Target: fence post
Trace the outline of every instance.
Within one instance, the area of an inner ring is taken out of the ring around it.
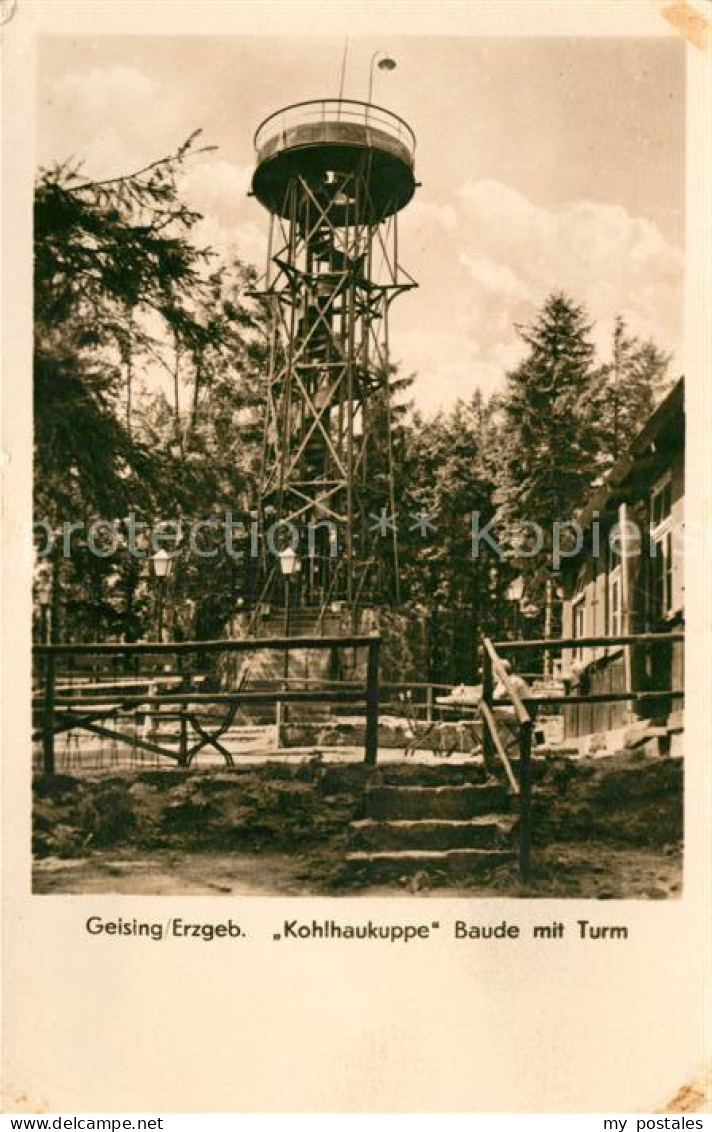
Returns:
[[[428,684],[426,691],[426,722],[430,724],[433,720],[433,700],[434,702],[433,688],[432,684]]]
[[[374,637],[368,642],[366,708],[365,765],[375,766],[377,761],[378,747],[379,678],[379,660],[380,638]]]
[[[188,723],[185,704],[181,704],[180,709],[180,715],[179,722],[180,726],[179,749],[179,762],[180,766],[187,766],[188,744]]]
[[[52,653],[47,653],[46,658],[43,719],[43,772],[52,776],[55,772],[54,727],[54,696],[55,672],[54,657]]]
[[[531,815],[532,771],[531,755],[533,720],[529,721],[520,725],[520,871],[521,877],[525,882],[529,880],[531,868],[531,845],[532,823]]]
[[[275,704],[275,728],[276,746],[278,750],[282,747],[283,719],[283,707],[282,700],[277,700]]]
[[[493,713],[494,691],[494,684],[492,662],[489,652],[483,641],[482,650],[482,700]],[[491,773],[496,761],[493,741],[488,724],[483,717],[482,740],[484,769]]]

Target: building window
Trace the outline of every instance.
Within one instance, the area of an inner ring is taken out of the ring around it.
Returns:
[[[609,576],[609,596],[608,619],[608,635],[612,637],[620,636],[622,633],[622,587],[621,568],[617,567]]]
[[[673,542],[672,519],[672,486],[671,477],[667,476],[655,485],[651,493],[650,513],[651,517],[650,544],[651,569],[650,573],[651,583],[650,602],[652,618],[658,620],[666,617],[673,611]]]
[[[653,618],[658,619],[668,616],[673,611],[673,548],[672,531],[668,529],[652,539],[651,546],[651,593]]]
[[[661,527],[670,520],[672,511],[672,486],[671,481],[669,477],[655,486],[651,495],[651,526],[653,530]]]
[[[585,595],[583,594],[574,600],[572,607],[572,636],[577,639],[585,637]],[[583,660],[584,649],[581,647],[576,647],[573,651],[573,656],[574,660]]]

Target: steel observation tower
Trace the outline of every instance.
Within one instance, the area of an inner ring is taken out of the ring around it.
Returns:
[[[271,309],[271,339],[259,507],[263,535],[278,522],[300,532],[293,602],[304,608],[359,610],[398,601],[398,551],[396,530],[386,521],[395,513],[388,324],[393,298],[417,285],[399,263],[398,215],[414,195],[415,135],[404,120],[380,106],[340,97],[292,104],[263,120],[255,135],[256,166],[251,191],[270,214],[267,268],[258,290]],[[275,547],[262,538],[262,601],[279,603],[281,590]]]

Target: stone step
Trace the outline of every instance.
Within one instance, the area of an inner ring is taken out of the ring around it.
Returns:
[[[488,776],[483,763],[470,760],[461,763],[442,760],[436,763],[422,763],[406,759],[402,761],[390,764],[385,762],[379,763],[376,771],[377,779],[373,786],[427,786],[436,787],[448,785],[476,785],[483,784]]]
[[[485,875],[497,867],[513,862],[515,858],[514,850],[500,849],[457,848],[459,849],[376,852],[354,851],[347,854],[344,863],[345,879],[358,882],[372,883],[389,883],[401,881],[420,875],[424,885],[445,883],[454,877],[471,879]]]
[[[505,787],[495,784],[432,787],[426,786],[382,786],[369,788],[365,794],[365,813],[368,818],[392,820],[439,819],[463,820],[480,815],[501,813],[508,809],[508,795]]]
[[[482,816],[468,821],[433,820],[375,821],[367,819],[351,823],[349,829],[350,839],[354,850],[378,851],[399,850],[444,850],[464,848],[507,848],[511,845],[516,819],[513,815]]]

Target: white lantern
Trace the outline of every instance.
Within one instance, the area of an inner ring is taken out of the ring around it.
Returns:
[[[162,547],[152,556],[152,565],[155,576],[159,579],[164,579],[169,575],[172,564],[172,559],[170,554]]]
[[[284,577],[288,578],[297,573],[300,567],[299,560],[295,551],[290,545],[279,553],[279,562],[281,571]]]

